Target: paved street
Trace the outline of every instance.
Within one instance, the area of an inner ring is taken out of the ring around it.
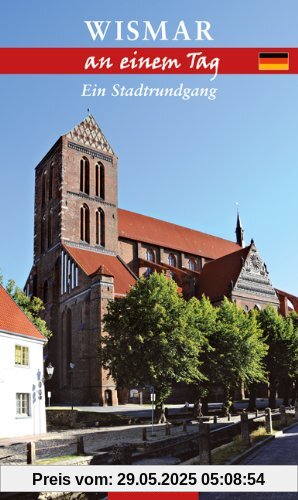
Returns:
[[[240,464],[255,465],[298,465],[298,424],[297,424],[280,436],[274,439],[244,460]],[[282,500],[298,500],[298,493],[202,493],[199,500]]]

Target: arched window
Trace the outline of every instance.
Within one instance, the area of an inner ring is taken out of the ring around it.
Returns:
[[[85,242],[90,243],[90,216],[89,207],[85,204],[81,207],[80,212],[80,239]]]
[[[71,377],[70,368],[70,364],[73,360],[72,359],[72,314],[71,309],[67,309],[66,318],[66,337],[65,342],[66,354],[65,358],[66,364],[65,368],[66,370],[68,383],[70,383]]]
[[[52,245],[53,241],[53,217],[52,210],[50,210],[48,217],[48,247],[50,247]]]
[[[195,263],[193,259],[189,259],[188,264],[189,270],[194,271],[195,271]]]
[[[104,167],[102,163],[97,163],[95,167],[95,195],[103,199],[105,198],[105,174]]]
[[[105,246],[105,216],[104,212],[100,207],[96,212],[96,244],[103,246]]]
[[[46,221],[45,216],[43,216],[41,222],[41,241],[40,239],[41,247],[41,252],[42,254],[45,250],[46,246]]]
[[[46,170],[42,175],[42,192],[41,201],[43,207],[45,205],[46,189]]]
[[[51,200],[53,196],[53,162],[50,167],[49,176],[49,185],[48,196],[49,200]]]
[[[168,262],[170,266],[175,267],[176,267],[176,259],[175,255],[171,254],[169,254],[168,258]]]
[[[155,262],[155,256],[153,250],[149,248],[149,249],[146,250],[146,260],[151,262]]]
[[[89,195],[89,162],[87,158],[83,157],[80,161],[80,191],[84,193]]]
[[[47,279],[44,283],[43,290],[43,302],[46,303],[48,302],[48,284]]]

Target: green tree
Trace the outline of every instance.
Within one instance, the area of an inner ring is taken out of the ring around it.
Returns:
[[[162,274],[153,273],[148,279],[141,278],[125,297],[109,303],[104,320],[106,335],[102,338],[100,352],[101,360],[103,365],[116,382],[118,388],[153,385],[157,394],[157,402],[162,403],[171,392],[172,385],[176,382],[194,383],[204,378],[200,370],[200,354],[205,344],[205,338],[201,338],[200,333],[192,319],[192,311],[196,306],[195,301],[186,302],[178,293],[176,284],[172,279],[168,279]]]
[[[44,308],[43,303],[41,299],[37,297],[33,297],[31,298],[26,295],[23,290],[19,288],[16,284],[14,280],[8,280],[6,286],[6,290],[9,294],[32,322],[45,337],[49,339],[52,335],[52,332],[48,329],[45,321],[40,318],[40,313]],[[3,284],[3,278],[0,274],[0,284]]]
[[[258,317],[261,328],[268,347],[268,352],[266,358],[266,366],[268,374],[269,388],[269,406],[276,409],[276,394],[278,385],[289,378],[295,378],[297,374],[298,353],[297,328],[295,325],[296,319],[296,315],[292,314],[285,318],[279,314],[277,310],[270,306],[260,312]]]
[[[225,298],[223,302],[217,310],[216,325],[215,329],[210,338],[210,343],[213,350],[210,354],[207,369],[207,375],[209,379],[218,384],[222,384],[225,390],[225,395],[226,403],[232,398],[232,389],[243,383],[247,385],[254,381],[258,382],[265,379],[264,358],[268,349],[264,341],[260,327],[257,321],[257,315],[255,311],[252,311],[248,314],[235,304],[229,301]]]

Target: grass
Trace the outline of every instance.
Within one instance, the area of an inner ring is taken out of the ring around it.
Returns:
[[[212,463],[215,465],[222,465],[226,463],[236,456],[242,453],[249,448],[242,443],[242,439],[240,435],[235,436],[232,442],[215,449],[212,453]],[[253,445],[261,441],[269,436],[266,432],[265,427],[261,426],[250,434],[251,440],[251,444]]]

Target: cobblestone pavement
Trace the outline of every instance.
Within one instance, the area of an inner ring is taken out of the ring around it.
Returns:
[[[36,453],[37,459],[42,459],[72,454],[76,453],[76,440],[77,436],[83,436],[85,449],[86,454],[92,454],[106,447],[118,444],[122,442],[138,443],[142,443],[142,431],[143,427],[147,427],[148,441],[161,439],[165,437],[165,429],[164,425],[154,425],[154,438],[151,437],[151,426],[127,426],[103,428],[96,430],[93,428],[86,429],[64,430],[52,432],[48,432],[42,439],[36,439],[36,437],[27,438],[27,441],[31,440],[36,442]],[[26,442],[22,442],[22,438],[15,438],[13,443],[6,445],[0,443],[0,464],[5,465],[9,464],[14,465],[26,464]],[[182,426],[171,426],[171,435],[175,435],[182,434]],[[188,426],[188,433],[197,431],[197,425]]]

